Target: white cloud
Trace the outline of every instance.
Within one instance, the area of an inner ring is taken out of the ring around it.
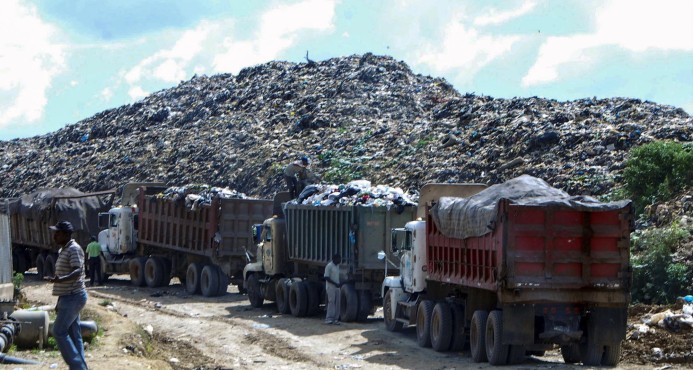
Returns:
[[[65,47],[58,42],[59,31],[55,27],[41,19],[37,14],[35,7],[16,0],[2,0],[0,4],[0,69],[0,95],[4,96],[0,104],[0,127],[6,127],[18,121],[35,122],[43,116],[44,108],[47,103],[46,94],[55,76],[65,68]]]
[[[107,87],[102,90],[100,94],[101,98],[106,101],[110,101],[114,94],[111,88]]]
[[[693,50],[693,23],[691,19],[693,12],[693,1],[683,0],[662,0],[657,2],[614,0],[597,9],[595,15],[595,30],[591,33],[557,37],[549,37],[540,48],[537,60],[522,79],[522,83],[525,87],[557,81],[561,77],[560,69],[580,59],[585,60],[585,55],[593,54],[597,48],[606,46],[619,48],[635,52],[643,52],[649,50],[674,50],[689,51]]]
[[[145,97],[149,94],[139,86],[134,86],[129,89],[128,94],[133,101],[139,100]]]
[[[496,9],[492,9],[485,14],[474,19],[474,25],[479,26],[494,25],[504,23],[512,19],[517,18],[532,11],[537,5],[536,1],[530,0],[522,3],[518,8],[506,11],[499,11]]]

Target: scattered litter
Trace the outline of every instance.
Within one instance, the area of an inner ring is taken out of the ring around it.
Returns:
[[[256,323],[251,326],[254,328],[261,329],[265,329],[270,328],[270,326],[266,324]]]

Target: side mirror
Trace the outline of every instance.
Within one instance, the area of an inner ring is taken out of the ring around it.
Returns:
[[[392,229],[391,234],[391,252],[395,252],[398,250],[397,245],[397,230],[399,229]]]
[[[262,231],[263,225],[261,224],[253,224],[251,228],[251,232],[256,245],[262,242]]]

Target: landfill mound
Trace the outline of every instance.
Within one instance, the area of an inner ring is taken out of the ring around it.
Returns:
[[[46,135],[0,142],[0,197],[14,197],[42,187],[75,187],[85,192],[116,188],[129,181],[162,181],[173,187],[196,182],[235,189],[250,196],[268,197],[284,187],[281,168],[302,153],[313,158],[313,169],[328,183],[341,183],[360,178],[414,192],[427,182],[471,182],[495,184],[527,173],[571,194],[601,195],[611,190],[619,180],[629,148],[654,140],[669,139],[687,142],[693,140],[693,119],[682,109],[631,98],[588,99],[563,102],[535,97],[503,99],[457,92],[446,80],[413,73],[406,64],[388,57],[366,54],[308,63],[271,62],[244,69],[237,75],[196,76],[175,87],[159,91],[138,102],[105,111]]]

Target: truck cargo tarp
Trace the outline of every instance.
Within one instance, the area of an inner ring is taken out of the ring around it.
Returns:
[[[561,190],[552,187],[542,180],[528,175],[523,175],[501,184],[494,185],[468,198],[441,197],[431,210],[431,215],[437,227],[444,236],[462,239],[481,236],[490,232],[494,229],[498,204],[503,199],[508,199],[512,204],[536,206],[554,206],[575,209],[581,211],[592,211],[621,209],[629,204],[630,200],[604,203],[588,196],[572,196]]]
[[[108,211],[112,202],[113,195],[90,195],[73,188],[63,188],[59,189],[41,189],[33,193],[25,195],[20,198],[11,199],[8,204],[3,205],[1,210],[8,215],[19,214],[23,217],[44,220],[50,220],[52,216],[57,220],[71,222],[76,231],[83,230],[98,230],[98,213]]]

